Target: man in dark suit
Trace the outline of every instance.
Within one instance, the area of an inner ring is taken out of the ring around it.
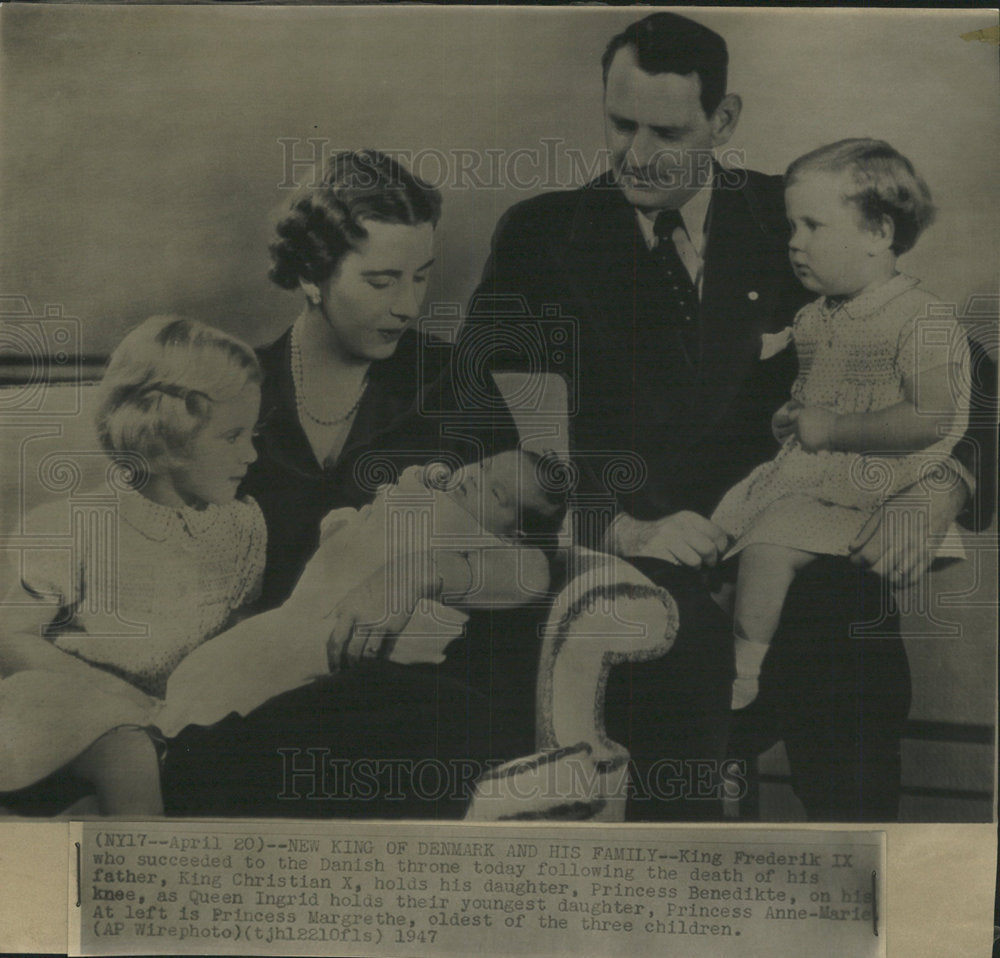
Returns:
[[[722,37],[684,17],[662,13],[647,17],[611,40],[603,58],[605,122],[613,169],[578,190],[545,194],[512,207],[501,222],[459,346],[478,361],[491,350],[498,364],[533,365],[528,344],[535,334],[549,368],[560,368],[570,381],[572,445],[581,470],[580,505],[597,503],[597,515],[582,520],[591,541],[636,562],[676,597],[682,633],[666,658],[612,670],[607,697],[607,732],[631,750],[637,790],[628,814],[639,819],[716,817],[723,780],[719,775],[730,737],[731,626],[708,592],[712,571],[727,544],[726,534],[707,518],[727,488],[777,451],[770,418],[786,400],[795,371],[794,357],[776,335],[811,296],[799,286],[789,267],[781,178],[719,167],[712,153],[728,141],[740,117],[741,100],[726,90],[728,53]],[[896,556],[884,555],[877,534],[858,542],[855,562],[821,558],[796,583],[762,677],[759,701],[740,715],[731,746],[750,754],[783,737],[792,761],[795,787],[813,819],[895,819],[898,805],[900,736],[909,706],[909,676],[900,639],[850,640],[850,624],[880,619],[884,604],[882,584],[865,566],[892,577]],[[933,521],[946,524],[962,504],[965,488],[940,496]],[[545,339],[572,318],[573,340],[568,347]],[[637,473],[623,478],[612,463],[624,450]],[[494,307],[506,297],[527,307],[521,318]],[[515,322],[525,336],[508,334]]]

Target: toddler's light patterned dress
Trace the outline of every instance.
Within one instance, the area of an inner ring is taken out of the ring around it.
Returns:
[[[876,509],[889,497],[927,477],[933,482],[944,461],[964,478],[966,474],[950,455],[968,425],[969,361],[967,339],[955,317],[935,297],[917,288],[919,280],[900,274],[846,302],[831,303],[824,296],[802,308],[793,322],[793,338],[799,361],[799,372],[790,397],[805,406],[820,406],[840,414],[867,413],[888,408],[904,400],[903,380],[919,380],[920,375],[949,362],[957,372],[953,385],[959,409],[941,433],[941,438],[928,448],[908,455],[875,450],[867,453],[804,450],[794,436],[787,439],[774,459],[760,466],[727,493],[711,518],[735,539],[730,555],[753,543],[779,544],[820,554],[847,555],[849,545]]]

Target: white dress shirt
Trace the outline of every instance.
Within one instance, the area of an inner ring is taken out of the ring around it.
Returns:
[[[679,256],[697,290],[700,298],[702,290],[707,219],[712,192],[712,185],[710,181],[698,191],[679,211],[685,228],[675,228],[673,239]],[[658,210],[646,211],[636,210],[638,224],[648,248],[652,250],[657,244],[658,240],[655,234],[654,225]]]

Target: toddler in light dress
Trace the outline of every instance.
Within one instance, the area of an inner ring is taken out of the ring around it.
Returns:
[[[799,311],[790,332],[800,363],[790,400],[775,414],[771,427],[782,446],[775,459],[760,466],[727,493],[711,517],[735,542],[728,555],[740,553],[734,616],[736,676],[731,707],[743,708],[756,698],[761,666],[778,624],[789,587],[798,572],[820,554],[842,555],[889,496],[943,473],[965,479],[964,469],[950,456],[968,421],[968,350],[966,337],[954,316],[913,278],[896,271],[896,258],[911,248],[934,214],[929,191],[908,160],[883,141],[851,138],[823,147],[793,161],[786,175],[786,209],[792,232],[789,244],[791,263],[801,283],[821,296]]]

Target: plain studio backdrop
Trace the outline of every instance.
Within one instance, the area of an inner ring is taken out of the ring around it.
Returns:
[[[258,345],[276,336],[295,316],[299,302],[271,285],[266,276],[272,216],[289,197],[288,184],[314,175],[309,159],[317,139],[321,151],[370,146],[397,152],[445,193],[430,302],[464,304],[481,272],[497,217],[514,202],[545,189],[577,186],[602,168],[601,55],[607,39],[637,17],[638,10],[369,7],[14,6],[3,9],[2,168],[2,293],[26,296],[36,312],[50,304],[83,321],[83,352],[104,355],[128,327],[155,312],[181,312],[226,328]],[[781,172],[792,158],[821,144],[852,135],[885,138],[909,157],[928,181],[940,210],[937,223],[902,264],[941,297],[961,308],[971,294],[996,293],[996,47],[960,38],[991,23],[986,11],[927,11],[708,9],[689,12],[727,38],[731,52],[730,89],[744,95],[744,116],[722,160],[768,172]]]

